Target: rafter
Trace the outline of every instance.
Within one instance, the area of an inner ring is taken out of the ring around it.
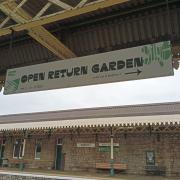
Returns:
[[[28,1],[29,0],[22,0],[21,3],[19,3],[13,11],[13,13],[14,13]],[[9,16],[0,24],[0,28],[1,28],[10,20],[10,16]]]
[[[88,1],[89,0],[81,0],[77,6],[75,7],[79,8],[83,7]]]
[[[72,6],[68,5],[68,4],[63,2],[60,0],[47,0],[50,2],[57,5],[58,6],[64,9],[69,10],[73,8]]]
[[[39,13],[35,15],[37,16],[33,17],[35,18],[33,19],[38,18],[44,14],[45,12],[52,4],[53,3],[49,2],[38,12]]]
[[[40,26],[51,23],[57,21],[62,20],[73,17],[96,11],[100,9],[106,8],[119,4],[129,1],[130,0],[97,0],[90,3],[87,3],[89,2],[85,0],[81,0],[77,5],[69,10],[65,9],[67,10],[60,11],[56,13],[47,15],[37,18],[33,18],[29,19],[24,23],[19,23],[19,24],[8,27],[9,28],[0,29],[0,36],[10,34],[12,29],[15,31],[21,31],[29,29],[35,27]],[[2,5],[6,5],[5,1]],[[58,1],[56,2],[62,2],[60,1],[56,0]],[[14,0],[9,0],[12,1]],[[68,6],[67,3],[66,5]],[[55,3],[55,0],[54,1]],[[57,3],[56,4],[57,6]]]
[[[44,46],[60,58],[63,59],[75,57],[75,54],[70,50],[62,43],[55,37],[44,28],[41,26],[37,26],[39,27],[28,28],[28,34],[41,44]],[[5,5],[0,4],[0,9],[7,15],[11,17],[11,19],[12,19],[18,23],[25,23],[29,20],[33,18],[32,17],[20,7],[14,2],[10,2],[10,3],[3,4]],[[16,10],[16,11],[13,10],[17,9]]]

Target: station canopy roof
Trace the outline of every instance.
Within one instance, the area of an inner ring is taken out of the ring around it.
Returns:
[[[48,62],[52,61],[65,59],[104,52],[119,49],[136,46],[144,44],[166,40],[171,40],[173,47],[173,57],[178,59],[180,34],[179,21],[179,0],[169,0],[167,1],[161,0],[78,0],[0,0],[0,84],[4,83],[5,75],[7,69],[17,67]]]
[[[35,130],[41,129],[66,128],[89,127],[104,127],[111,126],[109,127],[116,126],[131,126],[154,125],[161,124],[163,125],[180,124],[180,101],[175,103],[152,104],[144,105],[123,106],[115,107],[109,107],[97,108],[73,110],[59,111],[39,113],[24,114],[14,115],[10,115],[0,116],[0,131],[9,130],[16,130],[37,129]]]

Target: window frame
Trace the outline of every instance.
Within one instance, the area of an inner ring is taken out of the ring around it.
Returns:
[[[18,138],[16,139],[15,140],[15,141],[13,145],[13,159],[22,159],[23,158],[23,154],[21,153],[23,153],[24,139]],[[15,144],[19,139],[20,141],[20,145],[18,155],[18,157],[16,157],[14,153],[15,153],[16,144]]]

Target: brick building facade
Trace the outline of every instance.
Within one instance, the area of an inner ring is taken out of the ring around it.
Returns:
[[[155,104],[117,107],[99,108],[67,111],[40,113],[3,116],[0,117],[1,126],[1,152],[2,166],[15,167],[19,167],[20,164],[24,164],[26,168],[49,169],[56,169],[62,171],[101,171],[105,168],[98,168],[97,164],[104,163],[109,164],[111,159],[111,150],[110,146],[111,138],[113,138],[113,163],[127,166],[121,170],[125,173],[132,174],[145,174],[150,173],[171,176],[180,176],[180,127],[179,123],[180,117],[180,103],[166,103],[164,104]],[[7,164],[2,164],[5,159]],[[7,120],[5,125],[3,120]],[[51,119],[47,116],[50,115]]]

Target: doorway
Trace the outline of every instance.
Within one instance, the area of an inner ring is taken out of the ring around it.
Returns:
[[[2,166],[3,158],[4,158],[5,146],[5,140],[1,140],[0,145],[0,166]]]
[[[59,139],[57,139],[56,148],[56,154],[55,169],[58,170],[63,170],[63,165],[62,160],[63,162],[62,146],[62,139],[57,138]]]

